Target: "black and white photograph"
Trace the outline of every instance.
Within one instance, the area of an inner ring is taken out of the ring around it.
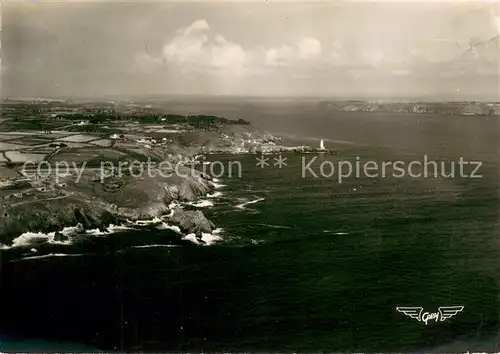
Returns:
[[[2,0],[0,16],[0,352],[39,353],[153,352],[171,353],[500,353],[500,3],[496,1],[266,0],[176,1],[164,0]]]

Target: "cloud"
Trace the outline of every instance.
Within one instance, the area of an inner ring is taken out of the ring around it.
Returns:
[[[494,24],[497,30],[497,33],[500,34],[500,16],[496,17],[494,17]]]
[[[281,46],[268,49],[265,54],[265,64],[272,67],[275,66],[282,66],[287,65],[288,62],[294,57],[295,53],[293,48],[287,45],[283,45]]]
[[[397,80],[421,80],[425,77],[448,77],[482,74],[493,71],[496,67],[491,64],[497,56],[495,43],[479,47],[474,51],[466,52],[469,47],[469,38],[451,38],[440,32],[407,36],[399,36],[363,35],[355,32],[350,35],[340,34],[334,38],[326,36],[296,36],[280,43],[275,37],[275,44],[264,46],[245,46],[236,39],[229,37],[231,33],[217,33],[203,17],[176,31],[173,36],[164,42],[157,57],[143,54],[136,57],[136,63],[139,71],[165,73],[177,79],[191,79],[212,87],[216,87],[224,92],[231,92],[235,89],[244,89],[261,82],[285,89],[299,81],[311,79],[323,82],[325,87],[336,80],[342,80],[356,84],[360,82],[370,82],[381,77]]]
[[[321,55],[321,53],[322,47],[320,42],[314,38],[307,37],[309,38],[302,38],[297,44],[299,52],[299,57],[302,59],[308,59],[316,57],[320,55]]]
[[[380,50],[375,48],[371,48],[362,52],[363,60],[365,64],[370,65],[377,67],[383,64],[385,58],[384,53]]]
[[[310,37],[297,38],[294,42],[266,48],[262,47],[245,48],[240,44],[230,40],[220,33],[214,33],[206,19],[198,19],[188,26],[177,30],[175,36],[164,44],[159,57],[152,57],[147,54],[136,55],[136,64],[140,70],[147,71],[158,67],[161,63],[170,70],[176,70],[191,75],[196,73],[206,75],[224,75],[226,79],[246,75],[265,74],[278,67],[286,67],[291,69],[304,67],[309,61],[319,59],[322,54],[322,45],[317,39]]]
[[[209,30],[211,28],[210,27],[205,19],[201,19],[194,22],[184,30],[184,35],[188,36],[189,35],[197,31]]]
[[[322,45],[317,39],[310,37],[304,37],[297,40],[296,44],[284,44],[280,46],[267,49],[265,53],[265,61],[266,65],[271,67],[282,66],[292,66],[299,65],[304,61],[317,59],[321,56],[322,50]]]
[[[210,49],[210,62],[213,67],[221,69],[235,68],[240,69],[244,67],[246,63],[247,59],[247,54],[240,45],[228,41],[221,35],[217,35],[215,39],[215,43]]]
[[[247,54],[241,45],[230,41],[220,34],[213,35],[210,31],[210,27],[206,20],[201,19],[194,22],[187,27],[178,31],[176,36],[171,41],[164,45],[162,53],[162,60],[171,65],[176,65],[185,71],[195,71],[225,70],[235,73],[239,73],[244,69],[247,62]]]

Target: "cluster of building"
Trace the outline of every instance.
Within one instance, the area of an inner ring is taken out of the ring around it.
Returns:
[[[31,197],[35,196],[40,195],[39,193],[48,194],[52,193],[54,196],[63,194],[62,188],[66,187],[66,183],[59,183],[57,184],[47,180],[36,179],[26,178],[19,178],[15,179],[1,180],[0,183],[0,187],[15,187],[16,185],[29,184],[30,187],[20,187],[18,191],[4,194],[0,194],[0,198],[3,200],[22,199],[26,197]]]
[[[144,147],[148,148],[152,148],[154,146],[165,146],[171,143],[172,143],[172,139],[162,138],[162,140],[158,141],[152,138],[142,138],[135,141],[138,143],[144,145]]]
[[[110,137],[110,139],[117,140],[124,140],[125,138],[126,137],[122,134],[115,134],[117,133],[113,134]]]

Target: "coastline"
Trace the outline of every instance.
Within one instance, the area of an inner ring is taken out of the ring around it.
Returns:
[[[217,189],[223,186],[207,172],[210,162],[205,160],[208,156],[265,155],[287,153],[316,153],[335,154],[335,151],[307,146],[286,146],[281,138],[252,126],[246,121],[207,116],[186,116],[157,114],[131,117],[125,114],[118,120],[111,115],[98,121],[86,120],[77,111],[69,116],[63,116],[66,121],[62,129],[52,113],[45,118],[47,125],[57,124],[57,129],[40,131],[28,124],[27,131],[18,131],[18,122],[6,120],[2,123],[6,130],[4,140],[0,140],[0,151],[7,156],[3,149],[16,148],[12,153],[18,160],[9,160],[0,172],[0,182],[4,173],[15,173],[20,176],[4,178],[0,188],[0,234],[0,249],[31,246],[25,239],[30,237],[40,243],[45,239],[48,243],[60,245],[71,244],[72,234],[109,234],[116,227],[147,225],[157,219],[167,222],[180,237],[197,244],[210,244],[221,239],[212,232],[218,228],[199,210],[211,205],[220,193]],[[20,138],[37,144],[31,149],[27,147],[22,150],[14,143]],[[30,106],[13,105],[8,109],[21,112]],[[45,176],[40,169],[41,165],[50,172]],[[58,169],[61,165],[66,169],[61,173]],[[30,160],[31,155],[39,160]],[[24,169],[27,163],[31,169]],[[32,102],[34,108],[38,103]]]
[[[111,223],[107,224],[102,223],[97,228],[85,228],[83,224],[61,225],[55,230],[45,232],[38,230],[26,230],[12,239],[11,244],[7,245],[0,243],[0,251],[16,248],[30,250],[31,253],[37,253],[35,247],[45,240],[47,244],[66,246],[72,246],[72,237],[79,236],[92,237],[109,235],[114,233],[126,231],[140,231],[142,227],[157,227],[158,229],[169,230],[177,234],[180,240],[185,240],[198,245],[209,245],[219,241],[221,229],[214,226],[203,214],[200,209],[204,206],[195,204],[219,197],[222,193],[216,190],[226,186],[208,180],[208,190],[205,194],[201,194],[188,201],[173,200],[167,205],[167,209],[158,208],[154,209],[155,213],[144,219],[138,217],[140,213],[134,213],[131,218],[126,218],[120,223],[115,224]],[[125,213],[119,207],[117,218],[125,218]],[[35,257],[45,257],[50,255],[45,254],[38,256],[28,256],[23,259],[31,259]],[[193,223],[186,225],[183,219],[189,219]],[[186,206],[194,207],[197,211],[187,210]],[[65,254],[52,254],[59,257]]]
[[[221,193],[218,189],[226,186],[205,171],[211,162],[206,161],[207,156],[292,153],[305,153],[317,150],[307,146],[292,147],[279,144],[283,139],[249,126],[247,122],[240,120],[235,123],[219,117],[213,128],[167,129],[168,125],[154,126],[155,131],[151,131],[151,125],[133,125],[128,133],[120,136],[112,135],[111,146],[96,148],[92,145],[86,146],[72,145],[71,141],[83,140],[84,132],[63,133],[61,141],[66,141],[62,147],[55,138],[45,158],[37,166],[34,161],[12,162],[6,168],[19,173],[19,177],[5,179],[0,190],[0,214],[0,250],[25,249],[35,254],[42,243],[61,246],[70,246],[75,237],[103,235],[158,223],[165,229],[171,230],[181,239],[199,245],[208,245],[221,240],[220,230],[199,210],[212,205]],[[68,165],[70,160],[73,167],[64,172],[40,177],[40,166],[43,162],[48,168],[62,164]],[[35,170],[24,170],[26,162],[39,167]],[[29,132],[30,140],[39,133]],[[148,175],[144,175],[144,165],[148,166]],[[101,136],[92,141],[100,141],[107,136]],[[80,128],[87,126],[81,122],[76,125]],[[194,124],[187,117],[187,124]],[[165,131],[174,133],[165,135]],[[123,164],[125,171],[120,170]]]

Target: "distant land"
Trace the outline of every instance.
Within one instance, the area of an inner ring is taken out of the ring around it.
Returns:
[[[496,102],[461,101],[451,102],[378,102],[359,100],[353,101],[322,101],[317,105],[321,108],[351,112],[369,112],[392,113],[406,113],[429,114],[456,115],[469,115],[496,116],[500,115],[500,103]]]
[[[371,100],[365,99],[350,100],[342,99],[325,99],[309,97],[270,97],[266,98],[252,97],[220,96],[170,96],[161,96],[140,97],[102,98],[98,100],[91,100],[87,98],[56,98],[38,97],[34,98],[12,97],[3,97],[3,106],[6,107],[10,104],[16,105],[20,103],[50,105],[61,103],[67,105],[83,105],[88,104],[94,108],[100,103],[105,108],[113,110],[117,105],[124,104],[128,105],[137,103],[139,108],[144,112],[150,111],[154,106],[170,102],[180,103],[184,102],[213,103],[243,103],[250,104],[260,102],[266,102],[270,104],[280,104],[290,100],[316,105],[320,109],[328,109],[347,112],[409,113],[422,114],[461,115],[500,116],[500,102],[494,101],[445,101],[417,100],[403,100],[375,99]]]

